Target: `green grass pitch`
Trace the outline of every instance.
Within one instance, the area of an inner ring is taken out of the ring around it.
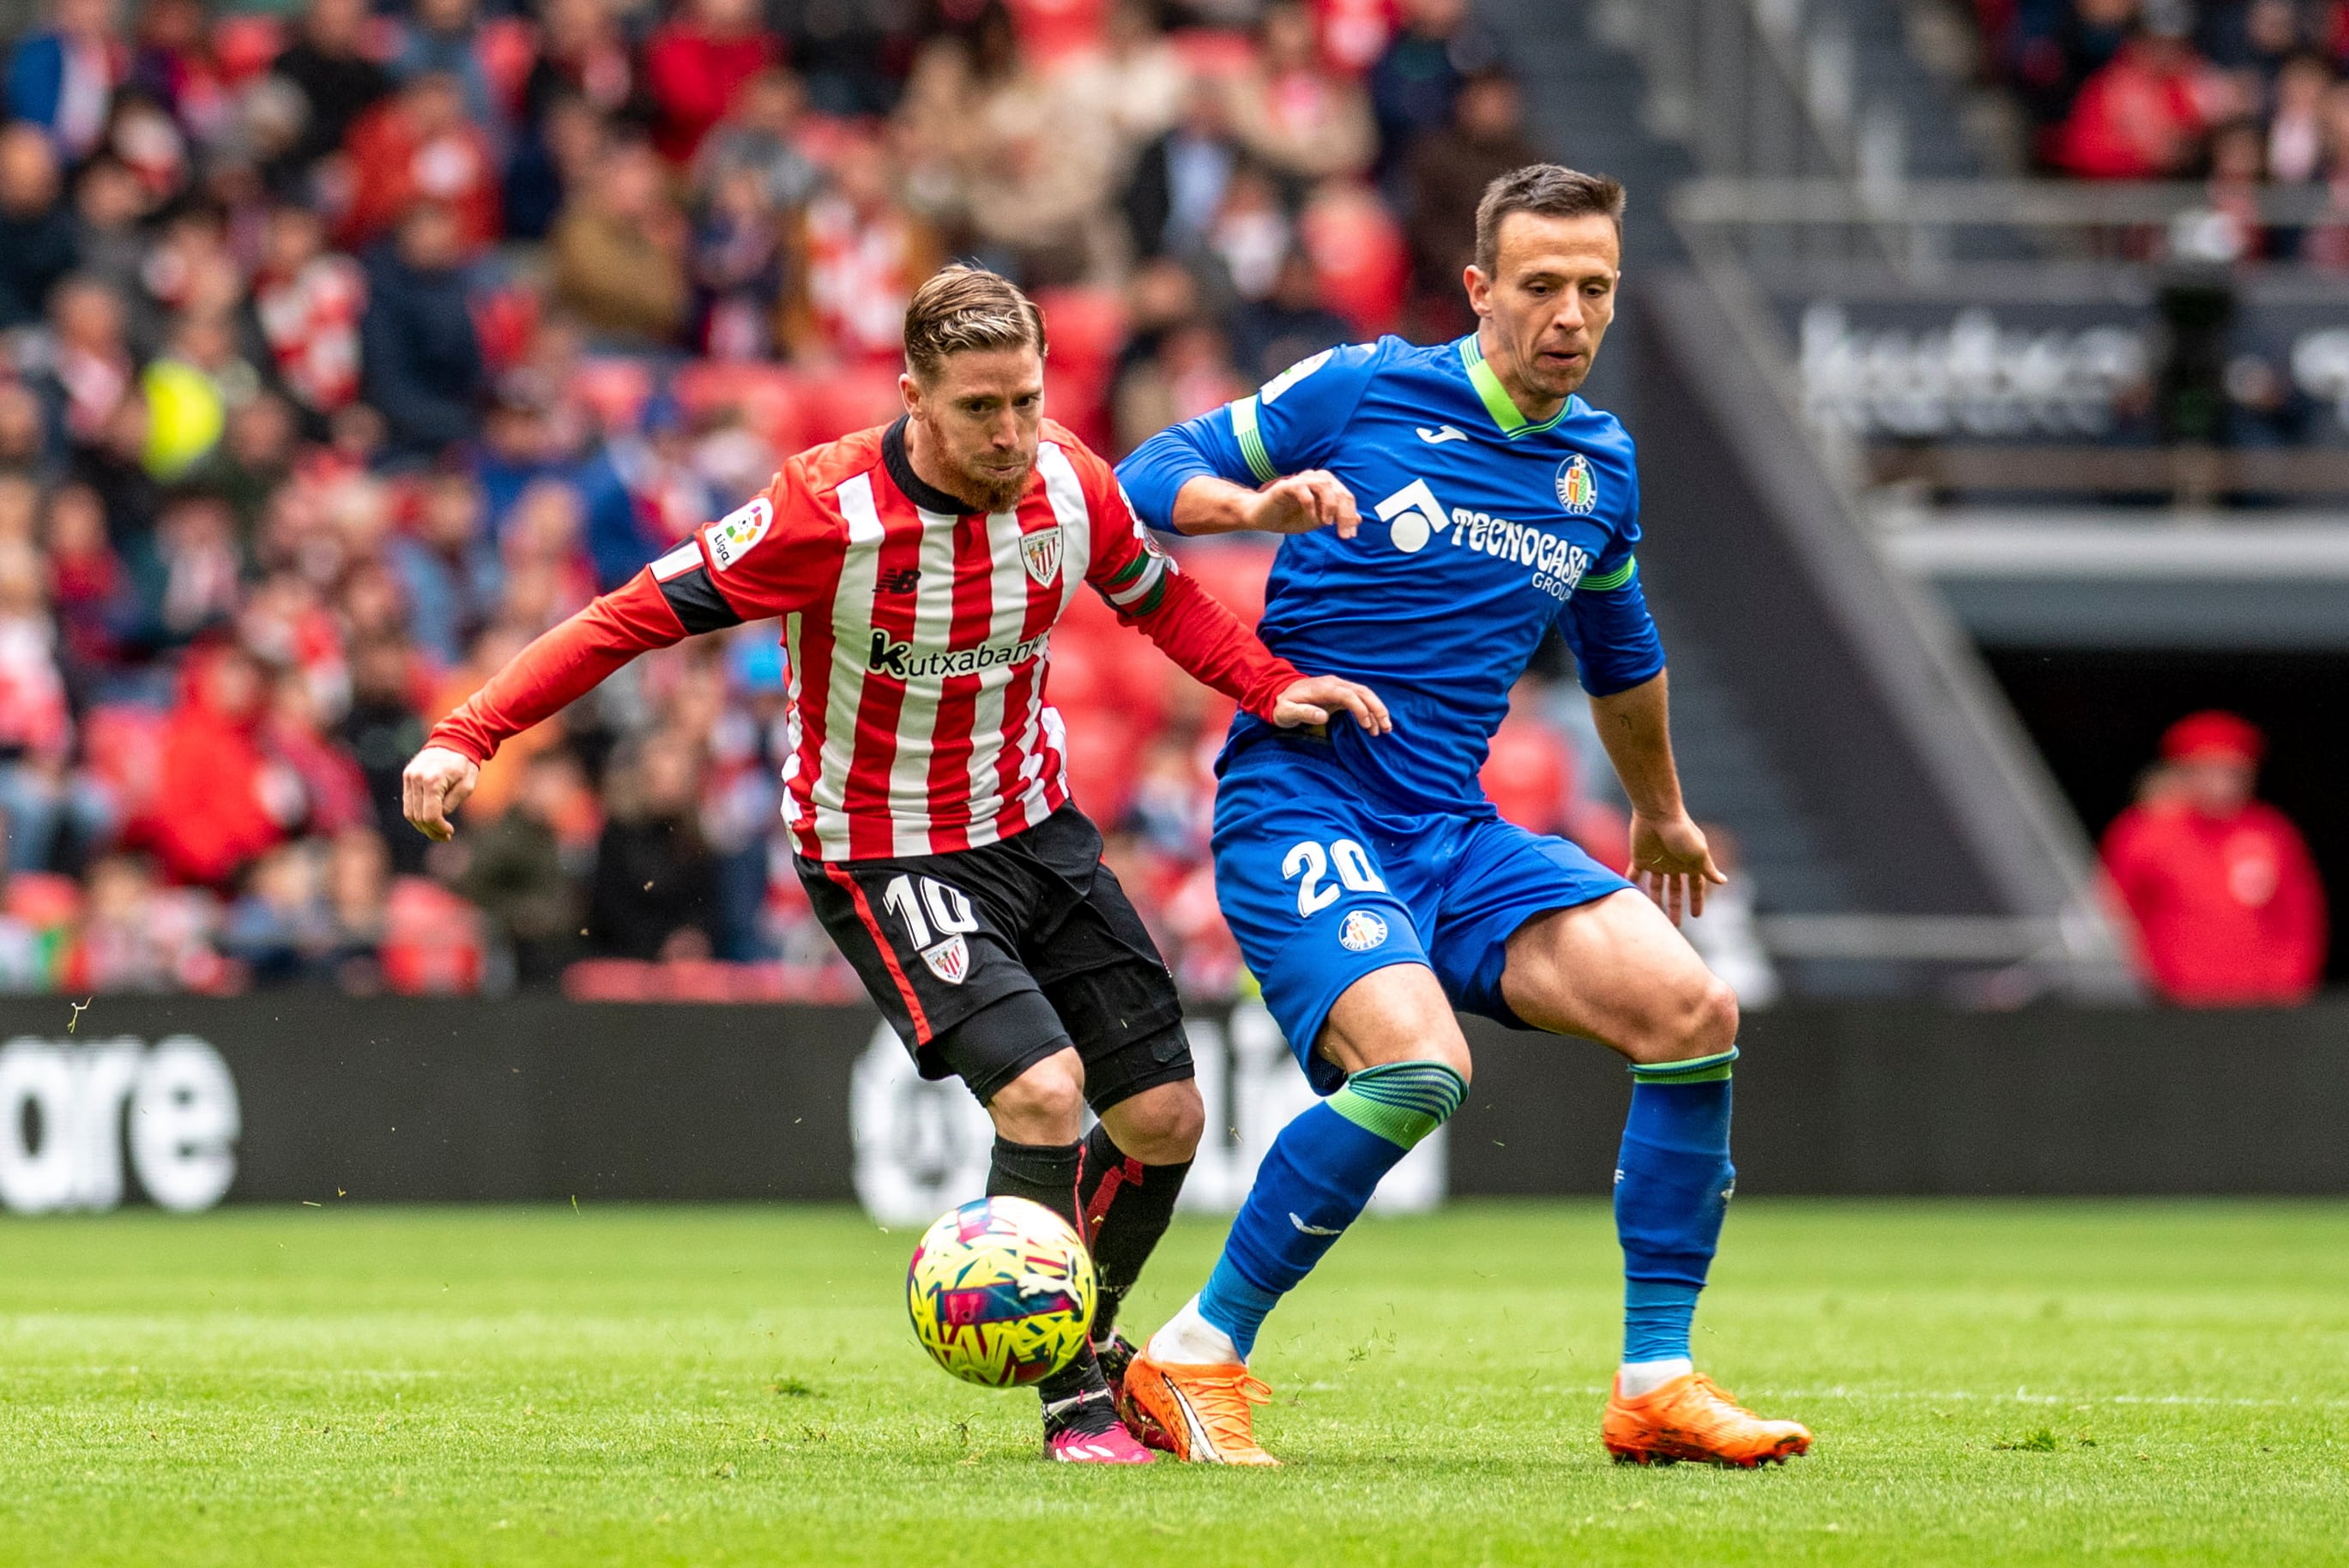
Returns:
[[[0,1563],[101,1564],[1093,1563],[2349,1563],[2349,1205],[1835,1203],[1741,1200],[1698,1326],[1702,1362],[1752,1404],[1814,1425],[1815,1455],[1764,1473],[1610,1466],[1595,1439],[1601,1388],[1613,1363],[1617,1258],[1600,1204],[1463,1205],[1438,1218],[1365,1222],[1271,1322],[1256,1360],[1278,1395],[1259,1428],[1288,1469],[1083,1470],[1039,1462],[1033,1397],[965,1388],[931,1368],[904,1323],[900,1280],[911,1242],[844,1212],[771,1209],[277,1210],[0,1222]],[[1186,1222],[1162,1250],[1133,1315],[1152,1325],[1203,1276],[1222,1226]]]

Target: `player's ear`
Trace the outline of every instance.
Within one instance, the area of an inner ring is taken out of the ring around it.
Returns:
[[[1463,282],[1472,311],[1481,318],[1490,315],[1490,283],[1477,265],[1471,263],[1464,268]]]
[[[919,415],[922,387],[918,379],[909,369],[901,372],[898,386],[904,408],[910,415]]]

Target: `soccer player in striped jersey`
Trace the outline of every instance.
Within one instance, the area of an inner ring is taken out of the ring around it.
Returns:
[[[1190,674],[1274,727],[1328,726],[1342,713],[1372,735],[1389,727],[1379,698],[1350,679],[1301,676],[1185,576],[1136,521],[1109,465],[1043,416],[1044,321],[1025,294],[992,273],[956,265],[917,289],[906,313],[903,418],[792,458],[766,491],[533,643],[435,728],[404,775],[405,814],[437,840],[500,742],[561,709],[641,652],[748,621],[783,618],[791,696],[784,810],[801,878],[818,913],[929,1078],[959,1076],[989,1112],[997,1131],[988,1190],[1045,1203],[1086,1237],[1101,1280],[1093,1347],[1040,1383],[1048,1457],[1075,1462],[1146,1462],[1150,1457],[1120,1422],[1111,1385],[1133,1353],[1114,1333],[1115,1311],[1168,1222],[1205,1121],[1171,975],[1101,853],[1101,835],[1070,799],[1061,718],[1044,699],[1050,631],[1081,585],[1092,587]],[[1081,1140],[1081,1111],[1089,1103],[1101,1119]]]

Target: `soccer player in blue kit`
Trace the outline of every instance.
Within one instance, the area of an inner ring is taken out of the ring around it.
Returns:
[[[1375,684],[1394,717],[1392,736],[1284,732],[1242,714],[1222,754],[1214,838],[1219,899],[1266,998],[1323,1100],[1287,1125],[1266,1157],[1205,1289],[1153,1337],[1124,1374],[1123,1412],[1145,1439],[1194,1461],[1277,1464],[1254,1440],[1250,1406],[1270,1397],[1246,1362],[1265,1317],[1359,1215],[1381,1177],[1460,1106],[1473,1068],[1454,1008],[1517,1026],[1595,1038],[1626,1057],[1635,1082],[1614,1191],[1627,1280],[1625,1348],[1600,1434],[1619,1460],[1759,1464],[1807,1451],[1807,1429],[1746,1412],[1692,1367],[1689,1331],[1734,1181],[1728,1140],[1738,1007],[1676,928],[1723,877],[1682,800],[1668,736],[1665,659],[1640,590],[1636,560],[1638,487],[1631,441],[1616,418],[1576,397],[1613,315],[1624,192],[1616,181],[1542,163],[1502,175],[1485,192],[1466,286],[1479,325],[1467,338],[1427,348],[1390,337],[1309,357],[1248,397],[1154,436],[1120,465],[1120,477],[1146,521],[1186,535],[1255,530],[1287,534],[1269,582],[1261,639],[1303,669]],[[1553,622],[1572,647],[1608,752],[1631,803],[1632,887],[1571,844],[1504,822],[1481,791],[1478,774],[1511,690]]]

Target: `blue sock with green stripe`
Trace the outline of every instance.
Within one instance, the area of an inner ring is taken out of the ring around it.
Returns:
[[[1636,1364],[1689,1357],[1692,1315],[1715,1250],[1735,1173],[1729,1157],[1733,1047],[1724,1053],[1686,1061],[1631,1067],[1635,1083],[1616,1174],[1613,1204],[1626,1272],[1625,1363]]]
[[[1455,1110],[1468,1089],[1464,1078],[1442,1062],[1412,1061],[1381,1065],[1353,1074],[1336,1094],[1297,1117],[1277,1137],[1231,1229],[1226,1245],[1197,1304],[1200,1316],[1230,1337],[1243,1358],[1249,1354],[1264,1319],[1281,1296],[1299,1284],[1361,1212],[1383,1175]]]

